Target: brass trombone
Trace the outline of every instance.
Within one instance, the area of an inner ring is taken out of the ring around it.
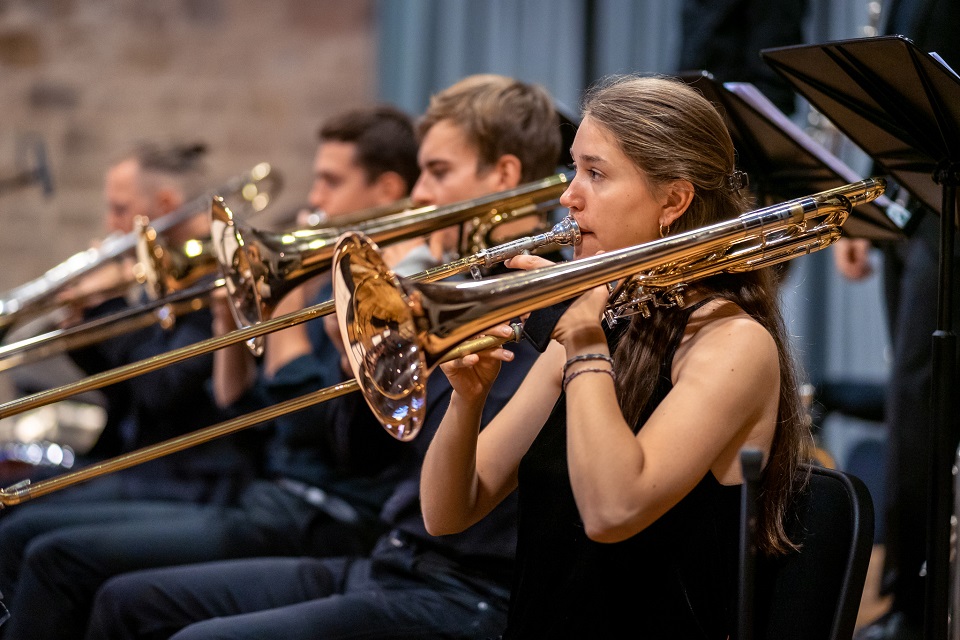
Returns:
[[[0,506],[17,504],[93,478],[120,470],[192,447],[306,407],[335,398],[358,389],[357,383],[351,380],[181,436],[119,456],[107,461],[32,484],[27,480],[0,491]],[[333,312],[334,304],[332,300],[263,323],[137,363],[90,377],[85,380],[26,398],[27,402],[16,401],[0,406],[0,417],[6,417],[71,396],[86,390],[99,388],[198,355],[294,325]],[[511,257],[549,245],[579,243],[579,229],[569,217],[558,223],[548,232],[512,241],[445,265],[429,269],[410,278],[416,281],[429,281],[452,276],[475,268],[490,267]],[[465,346],[454,357],[496,344],[487,337]]]
[[[225,280],[217,275],[222,271],[209,237],[191,239],[176,247],[170,247],[163,241],[155,227],[148,225],[149,221],[137,219],[135,223],[137,233],[135,274],[150,298],[149,302],[71,327],[56,329],[0,346],[0,372],[157,324],[165,328],[171,327],[179,316],[206,307],[210,292],[225,285]],[[371,208],[336,218],[343,225],[354,225],[385,215],[394,214],[410,209],[410,199],[402,199],[390,205]],[[339,233],[334,230],[327,230],[323,233]],[[304,233],[292,229],[287,233]]]
[[[55,294],[80,278],[105,264],[134,252],[140,233],[134,231],[127,234],[109,236],[99,246],[77,253],[58,265],[50,269],[38,278],[9,290],[0,297],[0,336],[12,327],[14,323],[37,316],[63,305],[62,301],[57,300]],[[255,212],[263,209],[282,185],[281,176],[267,163],[260,163],[248,172],[235,176],[219,187],[216,192],[239,196],[245,207]],[[194,199],[172,212],[153,222],[156,233],[163,233],[188,219],[208,211],[210,195],[204,195]],[[135,282],[126,282],[124,287],[132,286]]]
[[[143,306],[68,329],[62,329],[0,347],[0,371],[159,322],[173,322],[178,308],[187,311],[206,305],[206,298],[213,289],[227,285],[240,328],[247,329],[270,318],[281,298],[295,286],[330,266],[337,237],[347,229],[359,230],[383,244],[421,236],[447,226],[468,225],[473,229],[491,230],[503,222],[530,215],[541,215],[555,208],[570,176],[562,173],[489,196],[440,207],[432,206],[408,209],[409,200],[337,217],[342,226],[273,232],[259,230],[239,222],[222,200],[214,197],[211,212],[220,249],[218,254],[212,238],[192,240],[174,251],[163,246],[147,228],[142,231],[138,251],[143,279],[152,283],[151,289],[159,298]],[[156,363],[150,362],[144,373],[239,342],[248,342],[256,353],[262,346],[262,336],[283,327],[270,326],[271,330],[248,332],[234,342],[204,341],[198,350],[187,355],[180,350],[165,355]],[[479,255],[491,236],[473,234],[471,249]],[[140,375],[124,373],[95,388]],[[206,280],[217,272],[225,273],[227,279]],[[179,276],[197,284],[185,288]],[[296,317],[289,326],[312,319]],[[445,270],[434,277],[441,278],[453,273]],[[197,297],[199,302],[187,304],[191,294]],[[332,304],[319,315],[332,312]],[[9,405],[0,405],[1,412]]]
[[[235,321],[240,328],[255,326],[271,316],[277,304],[291,289],[330,266],[336,241],[347,227],[272,233],[244,227],[235,221],[230,211],[215,200],[212,212],[211,237],[223,271]],[[485,246],[491,246],[489,231],[509,221],[548,211],[556,207],[570,177],[570,173],[560,173],[513,189],[472,200],[441,207],[433,205],[386,215],[359,224],[351,228],[384,243],[391,243],[422,236],[445,227],[457,225],[485,231],[484,235],[475,232],[472,244],[461,240],[461,253],[478,252]],[[263,353],[262,339],[255,339],[247,343],[255,354]]]
[[[51,330],[0,347],[0,372],[154,325],[167,329],[173,326],[179,316],[204,308],[209,304],[208,296],[214,290],[224,285],[223,279],[210,279],[216,270],[216,258],[210,258],[210,241],[190,240],[177,252],[171,252],[160,242],[156,230],[146,224],[146,220],[135,220],[138,235],[136,250],[138,260],[135,269],[138,279],[144,286],[151,301],[73,326]]]
[[[147,291],[153,299],[159,299],[191,286],[206,276],[220,272],[220,265],[210,237],[191,239],[176,247],[169,247],[161,239],[155,228],[145,225],[142,229],[137,246],[138,267],[141,280],[147,284]],[[336,225],[320,226],[314,223],[303,229],[295,227],[279,233],[301,235],[337,233],[338,229],[354,228],[359,225],[384,216],[410,211],[413,207],[410,198],[405,198],[390,204],[365,209],[336,217]],[[316,211],[309,214],[320,222],[329,222],[322,212]],[[211,216],[234,218],[232,212],[211,211]],[[226,203],[215,202],[214,208],[226,208]],[[250,228],[249,233],[267,233]]]
[[[487,215],[510,219],[556,205],[568,181],[568,174],[558,174],[508,191],[443,207],[430,206],[372,221],[359,229],[382,242],[393,242],[421,236],[432,231]],[[238,343],[249,342],[268,334],[332,313],[335,306],[331,300],[245,327],[222,336],[218,336],[143,360],[90,376],[81,380],[0,404],[0,420],[87,391],[97,389]],[[329,267],[332,262],[336,237],[331,230],[313,235],[292,235],[294,240],[274,251],[267,242],[256,246],[262,248],[257,257],[258,281],[241,274],[232,276],[242,282],[251,283],[257,296],[257,309],[264,309],[263,317],[269,319],[280,297],[294,286],[276,273],[296,283]],[[420,281],[432,281],[491,266],[510,257],[509,252],[518,253],[553,244],[569,244],[575,242],[579,232],[567,222],[561,222],[548,232],[481,251],[451,263],[428,269],[414,277]],[[235,268],[248,269],[248,265],[231,263],[223,268],[228,279]],[[224,227],[224,238],[247,242],[242,235],[238,238],[229,227]],[[296,242],[297,237],[315,240],[316,246]],[[269,241],[272,236],[260,234]],[[236,252],[241,257],[249,252]]]
[[[481,282],[423,283],[396,276],[384,264],[374,243],[358,233],[348,233],[340,240],[334,261],[333,282],[337,319],[350,364],[367,402],[388,433],[405,442],[417,436],[424,418],[427,378],[453,347],[501,321],[566,300],[599,285],[612,282],[606,317],[607,323],[662,305],[681,304],[684,285],[717,273],[752,270],[824,248],[840,237],[842,226],[853,207],[873,200],[882,194],[886,183],[881,179],[870,179],[743,214],[738,218],[632,247],[525,272],[497,277]]]

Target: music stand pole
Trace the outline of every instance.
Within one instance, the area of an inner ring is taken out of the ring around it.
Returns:
[[[952,467],[957,446],[953,397],[955,392],[957,341],[952,329],[953,264],[958,167],[954,165],[938,169],[934,178],[943,188],[940,224],[938,323],[932,337],[932,407],[935,420],[932,438],[930,477],[929,481],[931,500],[928,519],[927,558],[926,568],[927,576],[925,607],[925,638],[944,639],[948,638],[950,591],[950,542],[953,483],[952,478]]]

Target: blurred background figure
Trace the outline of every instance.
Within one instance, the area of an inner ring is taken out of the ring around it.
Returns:
[[[184,219],[165,234],[165,241],[181,244],[191,238],[208,237],[209,219],[206,209],[183,209],[187,203],[200,194],[206,179],[203,145],[140,143],[113,160],[104,177],[105,212],[103,222],[107,242],[115,236],[132,234],[137,218],[154,223],[173,213]],[[167,439],[217,421],[221,415],[206,392],[214,359],[209,356],[192,359],[104,388],[99,395],[104,399],[105,419],[93,445],[83,454],[83,463],[99,460]],[[246,450],[241,439],[228,439],[185,452],[63,492],[51,500],[129,499],[146,497],[205,502],[230,502],[253,473],[255,452]],[[93,374],[141,360],[210,337],[210,309],[200,309],[177,317],[170,328],[156,324],[131,332],[122,332],[68,353],[84,374]],[[70,281],[55,294],[61,303],[55,310],[60,323],[67,327],[138,307],[149,299],[133,275],[133,256],[123,254]],[[55,469],[36,469],[33,477],[59,471]]]
[[[803,42],[803,28],[809,0],[682,0],[682,36],[678,66],[682,70],[707,70],[720,82],[748,82],[753,84],[787,115],[796,111],[796,95],[789,84],[764,63],[759,54],[762,49],[797,44]]]
[[[140,142],[114,159],[105,174],[103,184],[104,214],[96,238],[90,241],[91,250],[96,251],[125,236],[134,237],[136,219],[146,224],[176,211],[187,202],[188,197],[199,193],[205,179],[204,144],[162,146],[151,142]],[[54,288],[44,299],[27,297],[22,311],[12,316],[13,324],[5,343],[10,344],[59,329],[66,329],[140,303],[142,290],[134,273],[135,258],[131,250],[117,259],[105,260],[79,277],[73,277],[70,259],[55,267],[59,275],[49,281]],[[30,415],[16,418],[14,432],[22,439],[52,438],[61,442],[63,453],[79,449],[85,462],[119,454],[123,447],[119,424],[125,419],[126,393],[119,387],[105,392],[87,392],[78,398],[34,411]],[[88,349],[67,356],[63,353],[15,368],[9,373],[17,395],[27,395],[74,381],[96,370],[94,350]],[[174,243],[207,235],[208,218],[201,210],[170,231],[166,238]],[[17,466],[7,464],[8,480],[58,472],[58,465]],[[67,460],[63,467],[69,468],[75,460]]]

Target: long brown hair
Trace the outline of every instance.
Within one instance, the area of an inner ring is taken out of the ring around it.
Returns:
[[[720,114],[701,94],[680,81],[664,77],[616,76],[603,80],[588,91],[583,101],[583,115],[610,132],[622,151],[641,170],[656,193],[658,186],[680,179],[689,181],[694,187],[694,197],[688,209],[673,223],[671,232],[681,232],[735,217],[748,209],[750,203],[733,180],[735,168],[735,155],[732,140]],[[718,275],[698,282],[697,287],[736,304],[769,331],[778,347],[780,366],[780,394],[776,431],[761,483],[758,530],[759,548],[771,554],[795,548],[786,533],[785,522],[792,497],[805,480],[799,472],[799,464],[806,459],[809,431],[804,420],[794,364],[789,352],[787,337],[778,302],[776,277],[770,268],[743,273]],[[681,314],[672,309],[657,309],[648,319],[636,315],[613,353],[618,376],[618,399],[627,422],[636,425],[658,382],[649,372],[657,370],[666,356],[667,339]]]

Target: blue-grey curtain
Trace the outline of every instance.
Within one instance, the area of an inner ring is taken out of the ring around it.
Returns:
[[[487,0],[479,2],[460,0],[382,0],[377,4],[379,27],[379,97],[416,114],[425,108],[430,94],[469,74],[481,72],[501,73],[544,85],[562,105],[575,110],[584,89],[595,79],[610,73],[633,72],[676,73],[681,41],[681,0]],[[879,278],[875,276],[862,283],[848,283],[835,273],[829,250],[794,260],[783,293],[783,307],[806,378],[812,381],[846,380],[881,382],[887,377],[887,338]],[[867,0],[806,0],[805,41],[818,42],[863,36],[870,21]],[[844,145],[833,150],[857,170],[865,166],[856,150]],[[799,99],[795,117],[804,127],[818,122]]]

